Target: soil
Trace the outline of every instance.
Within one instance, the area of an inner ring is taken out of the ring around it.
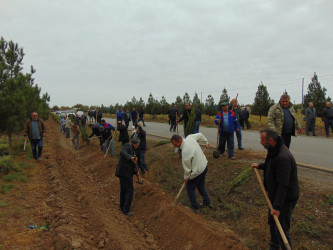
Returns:
[[[20,161],[25,161],[30,168],[27,172],[28,182],[17,183],[8,195],[0,197],[7,204],[0,207],[0,218],[2,226],[0,230],[0,249],[170,249],[246,249],[244,242],[230,229],[223,223],[205,220],[203,215],[198,215],[180,204],[171,206],[174,197],[168,194],[156,184],[152,184],[146,178],[143,185],[135,184],[135,193],[132,205],[133,216],[124,216],[119,209],[119,180],[114,175],[117,160],[116,156],[112,158],[108,156],[103,160],[103,154],[96,144],[87,145],[82,141],[79,150],[75,150],[70,140],[65,138],[64,134],[59,133],[59,126],[53,120],[47,122],[48,133],[44,140],[44,149],[41,161],[27,160],[27,152],[20,156]],[[49,230],[41,229],[29,229],[28,225],[41,225],[49,224]]]

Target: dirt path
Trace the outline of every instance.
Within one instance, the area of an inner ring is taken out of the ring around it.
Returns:
[[[82,143],[80,150],[74,150],[69,139],[59,133],[58,126],[54,121],[47,121],[48,135],[45,139],[45,144],[42,162],[36,164],[36,172],[24,186],[21,190],[24,209],[17,218],[7,218],[4,223],[12,229],[0,232],[1,246],[5,249],[54,249],[97,249],[101,248],[108,249],[222,249],[226,248],[237,249],[246,249],[238,237],[225,226],[219,223],[204,220],[203,215],[196,215],[185,207],[179,205],[171,207],[172,197],[168,196],[163,190],[145,180],[144,185],[135,184],[135,193],[131,210],[136,214],[132,217],[128,217],[122,214],[119,208],[119,180],[114,175],[117,159],[108,157],[102,162],[103,155],[96,145],[87,146]],[[32,230],[25,227],[33,221],[42,224],[50,223],[50,230]]]

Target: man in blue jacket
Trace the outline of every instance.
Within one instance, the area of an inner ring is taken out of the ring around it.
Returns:
[[[124,120],[124,115],[121,107],[120,106],[119,110],[117,110],[115,114],[116,114],[117,123],[117,125],[120,120],[122,122],[123,118]]]
[[[230,110],[228,110],[228,103],[224,101],[221,105],[222,109],[216,116],[215,120],[215,124],[218,125],[219,132],[220,138],[219,136],[219,141],[218,150],[220,155],[223,155],[225,150],[225,144],[227,143],[228,152],[228,156],[231,160],[235,160],[234,153],[234,132],[239,130],[239,124],[234,112]]]

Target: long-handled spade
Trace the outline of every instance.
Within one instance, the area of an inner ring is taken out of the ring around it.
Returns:
[[[177,201],[178,200],[186,185],[186,184],[184,181],[179,191],[176,196],[174,202],[173,200],[172,206],[175,206]],[[206,146],[203,150],[204,153],[206,149]]]
[[[23,148],[25,152],[27,139],[25,139],[24,142],[24,148]]]
[[[114,137],[116,133],[116,131],[114,131],[113,136],[112,134],[109,138],[112,136],[112,137],[109,144],[104,156],[103,159],[104,160],[108,152],[113,141]]]
[[[283,241],[286,248],[286,249],[291,250],[290,246],[283,230],[279,221],[278,217],[275,215],[273,215],[273,217],[275,221],[277,227],[279,231]],[[267,202],[271,211],[273,210],[273,207],[271,202],[268,196],[258,171],[256,168],[253,168],[257,177],[258,181],[263,192]]]
[[[217,151],[213,151],[213,156],[214,158],[218,158],[220,155],[219,151],[218,150],[218,144],[219,146],[218,142],[219,138],[220,127],[221,119],[218,123],[217,138],[216,147]]]

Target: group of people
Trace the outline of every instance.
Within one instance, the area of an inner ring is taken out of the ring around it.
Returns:
[[[289,232],[292,214],[300,194],[297,172],[296,162],[289,149],[291,141],[291,136],[296,134],[296,130],[302,134],[302,129],[288,95],[284,94],[280,98],[279,102],[271,107],[268,114],[267,128],[260,131],[260,142],[267,151],[267,156],[263,163],[253,163],[252,167],[264,170],[264,185],[274,209],[268,213],[268,221],[270,228],[270,249],[284,248],[284,244],[272,216],[277,216],[291,247],[291,240]],[[146,132],[142,127],[141,123],[136,120],[138,113],[134,108],[128,116],[128,108],[124,112],[120,109],[116,111],[117,123],[117,129],[120,133],[118,141],[123,142],[115,174],[120,179],[120,209],[123,214],[131,216],[135,213],[130,211],[134,191],[133,176],[137,174],[139,168],[143,176],[148,169],[145,162],[146,142]],[[186,187],[192,210],[196,213],[203,207],[213,208],[205,186],[205,180],[208,169],[208,161],[199,144],[204,144],[206,148],[210,147],[207,139],[199,130],[201,118],[201,111],[195,106],[195,130],[185,138],[175,134],[171,137],[171,142],[181,153],[181,157]],[[236,99],[232,99],[231,105],[225,102],[221,104],[221,110],[216,114],[215,123],[218,127],[219,140],[218,151],[220,155],[224,154],[226,143],[229,158],[234,160],[234,132],[236,136],[239,150],[243,150],[241,130],[249,117],[247,109],[241,110]],[[46,132],[44,121],[38,118],[37,114],[33,112],[32,117],[26,124],[26,132],[29,137],[35,159],[39,159],[42,151],[42,139]],[[116,128],[102,119],[100,124],[90,124],[92,133],[89,138],[95,135],[100,138],[100,146],[105,145],[104,150],[108,147],[107,141],[114,136]],[[184,127],[186,127],[192,107],[187,103],[184,113],[180,116],[176,105],[169,110],[170,131],[175,131],[178,122],[184,121]],[[306,112],[306,135],[310,131],[315,135],[314,124],[309,121],[316,117],[316,112],[311,102]],[[333,110],[328,102],[323,113],[323,122],[332,128],[333,118]],[[135,130],[130,138],[128,134],[128,121],[132,119]],[[202,204],[198,203],[195,193],[197,188],[202,199]],[[113,141],[111,140],[111,147],[110,154],[113,155]],[[242,127],[240,120],[244,122]]]
[[[313,104],[313,102],[309,102],[308,107],[305,111],[305,116],[304,121],[306,121],[306,135],[309,136],[311,131],[313,136],[316,136],[315,126],[316,122],[317,113],[316,109]],[[325,126],[325,131],[326,137],[329,137],[329,129],[330,127],[333,135],[333,109],[331,106],[331,102],[326,102],[325,106],[326,106],[322,111],[322,117],[321,115],[322,122]]]
[[[145,126],[144,115],[145,114],[144,107],[141,108],[139,112],[137,111],[135,107],[133,107],[131,112],[130,113],[128,108],[125,108],[125,111],[122,110],[122,107],[120,107],[116,112],[115,111],[117,123],[119,122],[117,121],[121,121],[123,120],[127,128],[129,127],[129,123],[132,119],[133,128],[137,129],[137,126],[138,122],[142,122],[143,126]]]

